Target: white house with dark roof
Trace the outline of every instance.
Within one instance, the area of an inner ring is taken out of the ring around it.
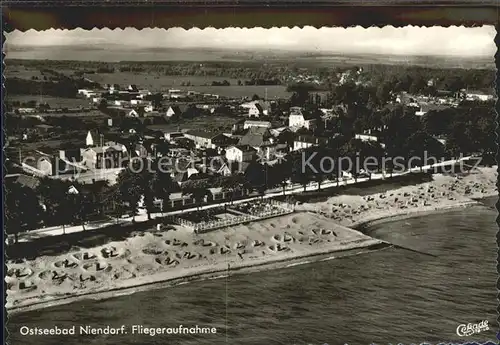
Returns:
[[[247,161],[245,162],[252,161],[256,156],[256,150],[250,146],[246,145],[239,145],[235,146],[227,147],[225,155],[226,159],[230,162],[242,162]]]
[[[89,130],[86,137],[86,146],[93,146],[99,144],[99,135],[98,131],[94,130]]]
[[[251,117],[255,117],[257,118],[261,116],[265,116],[269,115],[271,106],[269,102],[260,100],[254,100],[256,101],[252,101],[241,104],[240,107],[245,109],[246,111],[247,109],[247,116]]]
[[[139,117],[139,113],[136,111],[138,110],[132,109],[127,113],[127,117]]]
[[[166,117],[169,118],[173,117],[174,116],[181,117],[186,110],[187,108],[187,106],[183,105],[173,105],[169,107],[166,112]]]
[[[222,133],[218,133],[192,130],[184,134],[185,138],[192,140],[198,148],[211,148],[224,147],[232,144],[233,140]]]
[[[294,140],[293,151],[295,151],[308,148],[314,146],[324,145],[328,143],[328,138],[318,137],[307,135],[302,135],[300,136]]]
[[[253,127],[271,128],[271,122],[267,121],[261,121],[249,120],[245,120],[243,124],[243,129],[247,129]]]
[[[134,84],[132,84],[128,86],[127,90],[131,92],[139,92],[139,91],[136,85]]]
[[[289,127],[296,129],[302,128],[313,129],[316,127],[316,119],[310,112],[304,111],[304,109],[300,107],[291,107],[289,117]]]
[[[247,132],[239,138],[238,145],[247,145],[257,149],[266,144],[273,142],[274,138],[270,132],[268,128],[260,127],[252,127],[246,130]]]

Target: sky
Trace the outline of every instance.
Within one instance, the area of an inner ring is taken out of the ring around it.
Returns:
[[[494,25],[471,28],[461,27],[418,27],[410,26],[399,28],[388,26],[382,28],[374,27],[366,29],[358,26],[349,28],[318,28],[311,27],[297,28],[233,28],[217,29],[211,28],[201,29],[195,28],[187,30],[181,28],[163,29],[147,29],[139,30],[132,28],[110,30],[106,29],[85,30],[81,29],[67,30],[57,30],[53,29],[42,31],[29,30],[25,32],[15,31],[6,34],[7,46],[42,47],[83,45],[91,45],[95,47],[104,47],[114,44],[132,48],[205,48],[241,50],[252,49],[276,49],[318,52],[353,53],[407,55],[434,55],[476,57],[492,57],[497,50],[494,43],[495,31]]]

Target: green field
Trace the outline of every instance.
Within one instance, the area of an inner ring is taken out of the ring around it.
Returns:
[[[90,99],[76,98],[65,98],[55,97],[43,95],[10,95],[7,90],[5,98],[5,102],[11,102],[18,101],[24,103],[31,101],[35,101],[39,103],[48,103],[51,108],[77,108],[81,106],[87,108],[91,105]]]
[[[89,74],[85,77],[101,84],[118,84],[125,87],[131,84],[137,85],[139,89],[147,89],[153,92],[165,92],[170,89],[174,88],[186,91],[191,90],[204,93],[218,94],[222,96],[238,98],[251,97],[255,94],[265,97],[267,87],[267,93],[268,99],[290,97],[290,93],[286,91],[286,86],[282,85],[262,86],[237,86],[238,80],[227,78],[211,76],[167,76],[155,73],[114,72],[116,73],[94,74]],[[220,82],[224,80],[230,81],[231,86],[210,86],[213,81]],[[182,86],[182,84],[189,82],[191,86]]]
[[[10,78],[12,77],[31,80],[33,78],[31,77],[36,77],[40,80],[43,80],[44,76],[39,69],[25,66],[21,65],[15,65],[9,66],[7,62],[5,69],[4,70],[4,76]]]
[[[187,120],[181,120],[176,123],[172,123],[157,125],[151,125],[147,128],[154,130],[159,130],[165,132],[173,132],[181,130],[194,130],[223,131],[229,131],[234,123],[238,120],[234,118],[217,115],[218,116],[202,116]]]
[[[85,139],[83,136],[79,138],[75,138],[71,140],[51,139],[45,140],[41,140],[34,142],[17,142],[5,149],[5,155],[13,159],[17,159],[19,156],[20,151],[23,157],[33,151],[38,150],[48,154],[52,154],[57,155],[59,150],[64,148],[70,145],[75,145],[78,147],[84,147],[85,143]]]

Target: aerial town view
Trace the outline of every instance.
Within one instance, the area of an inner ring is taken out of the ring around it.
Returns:
[[[486,26],[473,28],[457,27],[352,28],[192,29],[14,31],[6,35],[4,81],[6,93],[4,103],[6,298],[11,344],[81,344],[83,335],[94,337],[99,344],[149,344],[153,327],[157,343],[199,344],[234,343],[240,344],[287,343],[344,343],[465,341],[460,325],[479,324],[466,340],[484,341],[495,339],[496,291],[495,206],[497,194],[494,42],[495,28]],[[66,329],[76,326],[76,335],[36,337],[36,330]],[[184,334],[180,325],[216,329],[218,334]]]

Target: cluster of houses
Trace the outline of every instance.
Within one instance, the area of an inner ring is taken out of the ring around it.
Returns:
[[[289,112],[288,119],[288,126],[276,127],[269,121],[260,120],[259,115],[268,111],[257,101],[247,102],[248,109],[252,114],[235,122],[229,133],[215,132],[204,130],[193,130],[173,132],[165,132],[161,138],[148,138],[153,140],[139,140],[135,145],[106,141],[103,134],[93,131],[89,131],[81,148],[60,151],[58,155],[53,157],[48,154],[38,151],[29,155],[37,158],[30,162],[23,161],[23,168],[33,174],[43,176],[64,176],[80,174],[97,170],[120,169],[126,166],[132,157],[156,157],[162,154],[156,150],[156,145],[163,140],[169,143],[169,155],[176,161],[193,161],[193,157],[200,162],[208,157],[215,158],[220,164],[207,168],[196,164],[189,170],[178,174],[173,171],[171,176],[179,182],[189,179],[200,171],[211,174],[229,175],[233,172],[231,167],[235,163],[244,166],[252,162],[266,162],[270,164],[280,159],[293,150],[320,144],[317,138],[308,137],[304,135],[297,137],[293,146],[279,138],[284,132],[295,132],[301,129],[314,130],[321,119],[300,107],[292,107]],[[177,111],[176,107],[172,107],[172,111]],[[253,112],[258,109],[258,113]]]
[[[486,102],[492,100],[496,97],[492,94],[477,90],[469,90],[463,89],[458,92],[454,93],[450,91],[442,90],[438,90],[436,96],[416,95],[412,95],[406,92],[402,92],[395,97],[396,103],[403,104],[409,107],[412,107],[416,109],[415,115],[422,116],[426,114],[430,111],[438,111],[453,107],[458,107],[462,100]],[[428,83],[432,85],[432,81]]]
[[[180,185],[188,181],[208,175],[228,176],[237,172],[243,172],[251,163],[270,164],[278,162],[290,152],[325,144],[332,138],[323,138],[312,134],[318,127],[319,122],[338,116],[342,109],[320,109],[316,112],[308,111],[302,107],[292,106],[287,113],[286,125],[281,124],[277,125],[265,120],[273,111],[275,103],[264,100],[255,100],[232,104],[225,101],[233,109],[237,109],[242,117],[234,123],[229,133],[203,130],[192,130],[162,133],[162,137],[141,138],[133,143],[110,141],[105,140],[104,135],[95,131],[89,131],[81,148],[61,150],[55,156],[39,151],[29,153],[30,160],[20,160],[22,168],[32,176],[50,176],[69,179],[76,178],[83,182],[93,182],[99,179],[105,179],[112,182],[121,169],[127,166],[132,158],[137,157],[153,159],[164,154],[156,148],[162,141],[168,143],[169,148],[168,153],[172,161],[171,172],[173,180]],[[123,111],[126,117],[142,117],[159,112],[154,107],[150,92],[131,85],[123,89],[118,85],[104,85],[105,91],[88,90],[84,89],[77,91],[82,96],[90,99],[95,103],[106,102],[107,108]],[[435,96],[414,96],[404,92],[397,95],[396,102],[417,108],[416,115],[421,116],[432,110],[457,106],[462,99],[485,101],[491,100],[494,96],[474,91],[463,90],[455,95],[444,91]],[[184,116],[190,106],[213,114],[219,98],[215,95],[173,89],[162,95],[162,99],[172,100],[174,102],[164,110],[163,117],[171,118]],[[379,142],[377,135],[368,132],[355,135],[358,140]],[[363,72],[360,68],[342,73],[342,79],[355,78]],[[187,96],[200,101],[189,105],[181,103]],[[288,132],[292,133],[293,143],[283,139],[282,135]],[[38,125],[44,127],[39,130],[51,130],[49,125]],[[97,178],[96,171],[100,172]]]
[[[105,105],[109,111],[123,116],[132,117],[159,116],[167,118],[181,117],[184,114],[191,104],[199,110],[209,114],[213,114],[216,108],[223,103],[230,106],[233,111],[239,115],[245,115],[251,117],[260,117],[270,115],[272,106],[272,102],[260,100],[239,103],[234,100],[222,100],[221,96],[216,94],[203,93],[191,90],[185,91],[177,89],[171,89],[161,94],[161,100],[172,103],[168,106],[162,106],[157,108],[151,99],[152,93],[146,89],[140,89],[134,84],[122,89],[118,84],[105,84],[104,90],[94,90],[82,89],[78,90],[78,95],[87,98],[96,105]]]

